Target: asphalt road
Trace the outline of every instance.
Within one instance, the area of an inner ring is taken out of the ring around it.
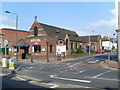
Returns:
[[[98,56],[93,56],[81,58],[77,58],[77,59],[72,61],[68,61],[56,63],[43,64],[35,65],[22,65],[20,66],[22,70],[18,72],[18,75],[23,76],[25,76],[29,78],[34,78],[38,80],[38,84],[40,79],[40,83],[42,79],[42,82],[47,84],[50,83],[57,83],[55,84],[57,85],[52,88],[57,88],[61,87],[65,85],[68,86],[66,85],[73,87],[77,87],[92,88],[96,88],[108,90],[114,90],[114,88],[116,88],[115,90],[118,90],[118,82],[120,82],[120,80],[118,80],[118,71],[103,67],[100,64],[100,62],[105,60],[107,59],[107,55],[96,55]],[[112,60],[116,60],[115,59],[116,54],[114,52],[113,57],[111,57]],[[29,87],[29,85],[25,84],[24,83],[25,87]],[[6,83],[4,84],[3,82],[3,86],[5,85],[6,87]],[[27,82],[27,81],[28,80],[24,81]],[[34,87],[33,85],[32,87]]]

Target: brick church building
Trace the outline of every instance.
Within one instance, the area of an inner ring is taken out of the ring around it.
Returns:
[[[61,54],[66,56],[71,54],[71,49],[76,50],[78,48],[83,48],[85,49],[88,45],[88,36],[80,36],[75,32],[70,30],[66,30],[66,29],[53,26],[40,23],[35,19],[35,20],[31,27],[29,31],[17,30],[4,28],[0,30],[0,37],[3,39],[0,39],[0,48],[4,48],[4,46],[2,42],[5,40],[8,40],[9,42],[8,46],[6,47],[10,48],[8,50],[10,56],[14,56],[16,53],[16,51],[18,51],[18,55],[20,58],[23,53],[25,54],[30,53],[31,53],[33,58],[40,58],[44,57],[45,58],[46,56],[51,57],[55,57],[57,54],[56,49],[56,45],[66,45],[66,52]],[[96,50],[100,49],[101,47],[101,36],[99,35],[93,35],[95,36],[90,36],[91,38],[91,49]],[[16,32],[18,36],[18,41],[16,45]]]

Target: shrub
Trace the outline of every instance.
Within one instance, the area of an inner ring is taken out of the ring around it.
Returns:
[[[71,50],[71,55],[75,54],[76,52],[77,51]]]
[[[77,53],[84,53],[84,50],[80,48],[78,48],[76,52]]]
[[[32,53],[28,53],[25,55],[29,56],[33,54]]]

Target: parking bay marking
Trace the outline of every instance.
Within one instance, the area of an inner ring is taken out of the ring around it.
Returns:
[[[51,78],[54,78],[64,80],[74,81],[79,82],[90,83],[92,81],[84,80],[75,79],[65,78],[59,77],[56,75],[50,75]]]
[[[103,75],[104,74],[111,72],[113,70],[108,70],[108,71],[101,73],[92,77],[92,78],[96,78]]]

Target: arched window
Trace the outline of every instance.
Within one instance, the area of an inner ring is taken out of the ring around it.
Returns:
[[[68,39],[66,39],[66,50],[68,50]]]
[[[71,44],[71,49],[73,49],[73,41]]]
[[[34,27],[34,36],[37,36],[38,34],[38,28],[36,27]]]

